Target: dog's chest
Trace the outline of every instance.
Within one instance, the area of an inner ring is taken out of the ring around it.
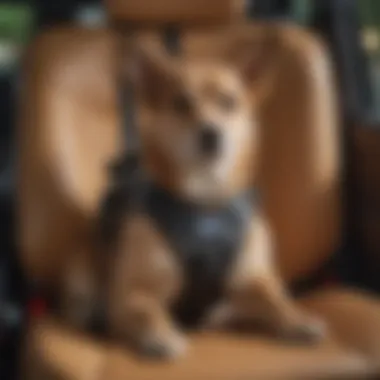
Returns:
[[[180,320],[186,324],[196,323],[202,316],[206,309],[216,302],[221,295],[226,276],[240,250],[244,237],[247,225],[252,213],[252,199],[251,194],[245,194],[233,200],[227,205],[214,209],[205,209],[176,199],[162,190],[152,188],[148,196],[146,204],[146,210],[170,245],[185,273],[185,287],[179,303],[175,306],[175,310]]]

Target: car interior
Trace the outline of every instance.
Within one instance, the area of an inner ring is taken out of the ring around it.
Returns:
[[[380,40],[380,7],[376,1],[334,0],[207,0],[129,0],[77,1],[21,1],[0,3],[0,145],[0,379],[46,380],[145,379],[375,379],[380,377],[380,130],[378,107]],[[265,337],[227,332],[193,334],[191,355],[174,364],[147,363],[138,359],[126,349],[87,334],[66,327],[50,315],[44,299],[63,265],[67,253],[79,240],[85,249],[90,248],[89,230],[107,185],[109,163],[125,150],[122,136],[128,119],[120,102],[119,69],[128,57],[128,38],[163,52],[172,44],[186,57],[201,54],[219,55],[221,46],[232,45],[240,35],[260,41],[273,32],[280,42],[277,57],[281,64],[273,93],[260,110],[263,137],[262,162],[258,180],[263,202],[276,236],[278,268],[301,305],[326,319],[332,334],[318,346],[290,346]],[[4,44],[6,31],[16,27],[10,16],[23,20],[23,32],[14,51]]]

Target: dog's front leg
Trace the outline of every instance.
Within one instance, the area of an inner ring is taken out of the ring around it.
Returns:
[[[207,323],[211,326],[225,325],[232,322],[259,322],[267,327],[279,337],[295,341],[315,342],[323,338],[326,330],[323,322],[317,318],[306,313],[297,306],[276,272],[272,260],[272,241],[269,229],[261,215],[257,215],[252,221],[243,248],[233,269],[227,285],[227,297],[225,302],[217,306],[211,313]]]
[[[131,291],[126,297],[122,312],[123,320],[122,324],[119,328],[119,332],[134,345],[138,352],[146,356],[159,358],[170,359],[176,358],[182,355],[186,348],[186,343],[184,337],[175,324],[165,304],[162,300],[158,299],[156,294],[149,293],[142,289]]]
[[[98,301],[99,294],[96,258],[94,253],[94,249],[87,244],[79,245],[73,248],[71,256],[68,257],[61,274],[58,303],[58,314],[64,321],[77,328],[87,328],[89,327],[96,312],[96,306]]]
[[[143,217],[137,217],[126,222],[125,231],[120,238],[119,247],[110,277],[110,286],[108,316],[111,333],[118,338],[123,338],[136,347],[138,351],[148,356],[164,358],[174,358],[183,354],[186,348],[185,339],[177,327],[170,314],[170,305],[180,291],[181,277],[179,269],[174,260],[174,256],[161,236],[154,228],[151,221]]]

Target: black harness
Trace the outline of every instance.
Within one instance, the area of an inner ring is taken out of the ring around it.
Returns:
[[[103,226],[103,234],[111,243],[125,214],[138,207],[139,211],[150,217],[167,241],[184,271],[185,285],[179,302],[172,307],[179,321],[186,325],[196,324],[203,315],[204,311],[221,297],[226,278],[235,258],[239,252],[247,225],[256,204],[256,196],[254,191],[247,192],[233,199],[227,204],[214,208],[210,208],[194,204],[178,198],[164,189],[149,181],[140,165],[137,130],[135,123],[133,89],[127,86],[127,92],[124,87],[121,92],[121,103],[125,117],[125,134],[129,148],[124,157],[114,168],[113,178],[115,182],[104,203],[102,220]],[[178,41],[171,41],[171,49],[178,50]],[[170,41],[176,37],[173,33],[166,37]]]
[[[226,277],[233,264],[235,258],[239,252],[246,228],[252,212],[253,196],[247,193],[235,198],[227,204],[214,209],[208,209],[181,200],[166,191],[153,185],[148,192],[145,204],[145,211],[154,220],[160,231],[166,239],[184,271],[185,285],[178,302],[174,307],[174,311],[179,320],[186,325],[196,324],[203,315],[206,310],[222,296]]]

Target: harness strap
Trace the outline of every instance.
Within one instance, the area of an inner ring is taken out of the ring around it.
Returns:
[[[146,187],[146,179],[144,173],[140,166],[141,162],[140,157],[141,144],[137,122],[136,111],[137,110],[135,89],[131,80],[128,80],[121,69],[122,76],[118,82],[119,88],[119,103],[120,111],[123,117],[122,132],[124,143],[124,153],[120,161],[112,167],[114,180],[116,180],[115,192],[111,191],[105,198],[103,206],[104,214],[100,218],[102,225],[102,234],[108,240],[108,236],[112,242],[112,233],[117,229],[120,213],[124,213],[125,209],[138,208],[140,204],[140,199],[144,198]],[[168,28],[165,32],[163,38],[164,44],[168,52],[175,55],[179,50],[179,34],[175,28]],[[105,323],[106,317],[101,304],[91,322],[90,330],[94,333],[101,334],[105,329]],[[125,52],[125,44],[131,43],[134,36],[134,30],[129,28],[124,28],[120,30],[122,42],[121,51]]]

